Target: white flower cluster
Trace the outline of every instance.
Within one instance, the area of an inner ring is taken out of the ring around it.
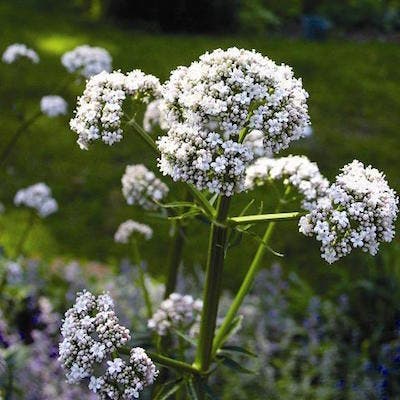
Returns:
[[[103,71],[110,72],[112,69],[112,59],[108,51],[103,48],[97,47],[92,47],[88,45],[82,45],[62,55],[61,60],[63,66],[71,73],[78,71],[83,77],[89,78]]]
[[[52,193],[50,188],[46,184],[42,183],[38,183],[23,189],[19,190],[16,194],[14,198],[14,204],[17,206],[23,205],[27,207],[32,208],[36,210],[40,217],[46,217],[54,213],[58,210],[58,205],[56,200],[52,197]]]
[[[76,383],[85,378],[89,378],[89,389],[98,394],[100,399],[131,399],[139,397],[139,392],[149,385],[153,383],[158,373],[153,363],[142,348],[131,348],[129,361],[125,361],[119,357],[115,358],[111,355],[130,340],[130,333],[128,329],[120,325],[118,319],[115,314],[113,301],[107,293],[97,297],[89,292],[84,291],[78,295],[74,306],[66,312],[61,331],[63,339],[59,347],[59,359],[66,370],[68,382]]]
[[[14,63],[21,58],[25,58],[29,59],[32,63],[39,63],[39,56],[34,50],[29,48],[24,44],[15,43],[7,47],[2,56],[2,61],[8,64]]]
[[[153,234],[153,230],[147,225],[139,223],[130,219],[120,224],[114,236],[114,240],[118,243],[127,244],[129,241],[130,236],[134,233],[137,233],[143,236],[147,240],[151,239]]]
[[[167,299],[163,301],[157,311],[153,314],[152,318],[148,321],[148,328],[155,331],[159,336],[164,336],[171,332],[173,329],[184,330],[192,327],[194,323],[198,321],[203,305],[202,301],[198,299],[194,300],[192,296],[188,295],[183,295],[176,293],[172,293]]]
[[[167,136],[162,136],[158,141],[158,145],[161,155],[159,162],[160,169],[163,174],[171,176],[174,181],[182,180],[194,184],[200,190],[206,189],[211,192],[230,196],[244,189],[244,175],[247,164],[252,158],[252,153],[246,146],[232,140],[224,140],[219,133],[201,130],[197,127],[184,124],[175,124],[168,132]]]
[[[40,105],[41,112],[49,117],[54,117],[67,114],[67,110],[68,106],[67,102],[61,97],[56,95],[48,95],[41,98]]]
[[[152,361],[141,347],[131,349],[129,362],[126,362],[120,358],[115,358],[111,361],[107,361],[107,368],[105,374],[99,377],[91,376],[88,388],[98,395],[100,400],[116,399],[121,400],[129,400],[138,398],[141,391],[146,387],[152,384],[158,375],[158,371]]]
[[[329,182],[320,172],[316,163],[312,162],[305,156],[298,156],[288,155],[290,156],[274,159],[264,157],[259,159],[252,165],[247,168],[246,173],[246,189],[254,189],[254,187],[262,185],[269,181],[279,180],[283,180],[284,185],[294,186],[303,197],[301,204],[303,209],[311,211],[315,206],[318,199],[326,195],[326,192],[329,186]]]
[[[109,145],[119,142],[122,138],[121,120],[123,115],[123,104],[127,96],[134,96],[134,100],[140,100],[145,102],[154,97],[158,97],[160,92],[160,84],[158,79],[151,75],[147,75],[139,70],[134,70],[126,74],[116,71],[110,73],[102,72],[94,76],[88,80],[84,93],[78,100],[78,104],[75,116],[70,122],[70,128],[78,134],[78,143],[82,149],[87,149],[90,142],[96,140],[100,139],[105,143]]]
[[[131,337],[128,329],[120,325],[114,311],[114,305],[112,299],[108,294],[104,294],[97,297],[89,292],[85,291],[78,294],[74,306],[66,312],[61,331],[63,339],[59,347],[60,360],[67,372],[67,378],[70,383],[75,383],[82,379],[92,375],[95,363],[101,363],[110,354],[115,350],[128,342]]]
[[[295,79],[290,67],[283,65],[279,66],[269,59],[254,51],[231,48],[226,51],[219,49],[201,56],[199,61],[194,62],[188,67],[180,67],[172,72],[169,80],[163,85],[166,124],[172,128],[159,142],[161,154],[161,167],[165,173],[170,174],[176,179],[187,180],[198,185],[199,189],[210,187],[212,191],[229,195],[244,188],[240,182],[244,173],[244,168],[233,166],[224,160],[220,163],[218,157],[223,153],[225,144],[245,164],[253,158],[252,152],[245,152],[241,143],[244,138],[240,136],[243,130],[250,132],[257,131],[262,134],[262,145],[256,150],[263,155],[277,152],[289,146],[290,142],[303,136],[304,129],[309,123],[308,111],[306,102],[308,95],[302,87],[301,80]],[[173,151],[189,148],[191,152],[186,158],[173,156]],[[227,188],[221,187],[228,179],[227,174],[232,176]],[[221,174],[217,168],[222,168],[230,172]],[[189,126],[175,127],[181,123]]]
[[[137,164],[135,165],[128,165],[121,180],[122,184],[122,192],[128,204],[131,205],[137,204],[147,210],[153,210],[157,208],[156,202],[159,202],[168,195],[169,189],[161,180],[156,177],[154,173],[141,164]]]
[[[317,240],[321,242],[321,250],[322,256],[328,263],[332,263],[351,252],[352,248],[359,248],[373,255],[377,253],[380,242],[390,242],[394,236],[394,223],[397,217],[398,207],[398,199],[394,191],[390,189],[383,174],[370,166],[366,167],[359,161],[355,160],[343,168],[341,173],[336,177],[336,181],[328,189],[326,197],[319,200],[315,209],[299,220],[299,231],[308,236],[315,236]]]
[[[164,112],[163,102],[161,99],[157,99],[150,102],[147,107],[144,115],[143,122],[143,127],[147,133],[151,133],[155,126],[159,126],[163,130],[167,130],[168,126],[165,119]]]

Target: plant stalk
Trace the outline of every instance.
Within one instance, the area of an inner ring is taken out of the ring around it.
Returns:
[[[179,267],[181,262],[183,249],[185,240],[185,228],[179,221],[176,225],[175,230],[172,241],[172,246],[170,252],[166,284],[165,288],[164,299],[168,298],[170,294],[174,292],[176,288]]]
[[[135,262],[137,265],[139,273],[139,283],[141,287],[143,294],[145,302],[147,314],[148,318],[151,318],[153,314],[152,308],[152,304],[149,293],[146,286],[145,279],[145,275],[143,271],[143,268],[137,241],[136,239],[133,239],[132,242],[134,257]]]
[[[230,327],[234,320],[239,309],[242,304],[244,299],[250,290],[254,282],[256,276],[258,272],[265,253],[268,247],[268,244],[273,234],[276,225],[276,221],[269,222],[269,224],[264,233],[262,241],[259,246],[242,283],[221,325],[216,334],[213,344],[212,355],[214,356],[222,345],[225,339],[225,337]],[[290,192],[290,186],[288,186],[282,198],[277,205],[275,212],[279,213],[281,207],[285,202]],[[282,215],[281,213],[276,215]]]
[[[12,137],[3,150],[0,155],[0,166],[3,166],[10,155],[21,135],[27,130],[29,126],[35,122],[42,114],[40,110],[34,114],[29,118],[24,121],[14,133]]]
[[[25,228],[22,234],[16,247],[15,258],[17,258],[22,252],[26,241],[32,228],[35,221],[35,210],[31,209],[29,215],[27,223]]]
[[[218,201],[216,221],[212,222],[210,235],[205,283],[203,298],[203,309],[201,319],[200,331],[196,356],[194,366],[204,373],[209,370],[212,359],[212,346],[216,324],[217,314],[222,282],[222,276],[228,227],[225,224],[227,219],[230,201],[230,197],[221,196]]]

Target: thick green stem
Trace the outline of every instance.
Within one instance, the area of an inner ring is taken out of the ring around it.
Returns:
[[[165,299],[169,297],[170,294],[174,292],[176,287],[179,267],[181,262],[183,249],[185,238],[185,230],[183,226],[178,222],[176,225],[174,235],[172,241],[172,246],[170,252],[169,262],[166,283],[164,297]]]
[[[203,298],[203,307],[198,345],[194,366],[204,372],[208,371],[212,360],[212,345],[216,324],[217,314],[222,282],[222,276],[227,236],[227,226],[225,225],[227,218],[230,201],[230,197],[220,197],[218,202],[216,220],[212,223],[211,227],[205,283]]]
[[[213,344],[212,355],[214,356],[223,343],[231,325],[234,320],[239,309],[242,304],[245,297],[251,289],[260,266],[264,255],[275,228],[277,220],[273,220],[268,226],[264,234],[262,241],[259,246],[242,283],[221,325],[216,334]],[[285,215],[283,214],[278,214],[281,208],[282,204],[284,204],[290,193],[290,186],[288,186],[282,198],[279,202],[275,210],[276,214],[269,214],[272,215]],[[288,214],[300,214],[298,213],[285,213]]]
[[[142,263],[138,247],[137,240],[133,238],[132,243],[133,250],[134,256],[134,260],[137,265],[139,273],[139,284],[141,287],[143,294],[145,302],[147,314],[148,318],[151,318],[153,314],[152,309],[152,304],[149,293],[148,292],[145,281],[145,275],[142,268]]]

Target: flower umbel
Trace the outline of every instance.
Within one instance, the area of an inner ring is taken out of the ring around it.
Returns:
[[[23,189],[19,190],[16,194],[14,198],[14,204],[18,206],[22,205],[36,210],[39,216],[43,218],[48,216],[54,213],[58,210],[58,205],[56,200],[52,196],[51,190],[46,184],[42,183],[38,183]]]
[[[153,234],[153,230],[148,226],[144,224],[139,223],[130,219],[120,224],[114,236],[115,242],[124,244],[128,243],[130,238],[132,234],[137,233],[142,236],[147,240],[151,239]]]
[[[325,196],[329,183],[327,179],[323,177],[318,168],[317,164],[312,162],[305,156],[291,156],[274,159],[264,157],[259,159],[252,165],[247,168],[246,173],[246,188],[253,189],[264,184],[269,181],[282,180],[285,185],[289,185],[296,188],[303,198],[301,203],[303,209],[311,211],[315,206],[316,201],[321,197]]]
[[[161,152],[160,167],[163,173],[170,175],[176,180],[181,180],[193,183],[200,189],[208,188],[212,192],[229,195],[243,190],[244,169],[254,157],[252,144],[243,145],[249,132],[256,131],[261,135],[257,139],[257,156],[275,153],[289,146],[290,142],[303,136],[304,128],[309,122],[306,100],[308,95],[302,87],[301,80],[295,79],[290,67],[283,65],[279,66],[269,59],[254,51],[231,48],[225,51],[220,49],[205,54],[188,67],[180,67],[172,73],[169,80],[164,84],[162,92],[164,102],[166,123],[172,129],[157,142]]]
[[[79,72],[83,77],[88,78],[104,71],[109,73],[112,69],[112,58],[106,49],[98,47],[92,47],[88,45],[81,45],[70,51],[64,53],[61,59],[62,64],[70,73]]]
[[[128,165],[121,180],[122,184],[122,191],[126,200],[129,205],[138,205],[147,210],[154,210],[158,207],[156,203],[160,201],[167,196],[169,189],[161,180],[156,177],[154,173],[141,164],[137,164],[135,165]]]
[[[49,117],[54,117],[67,114],[67,110],[68,106],[67,102],[61,97],[56,95],[43,96],[40,102],[40,108],[43,114]]]
[[[390,242],[394,236],[394,223],[397,217],[398,209],[398,199],[394,191],[390,189],[383,174],[370,166],[366,167],[359,161],[355,160],[343,168],[341,173],[336,177],[336,181],[328,189],[326,197],[320,198],[314,210],[299,220],[299,231],[308,236],[315,236],[317,240],[321,242],[321,248],[322,258],[331,263],[350,253],[353,248],[359,248],[373,255],[377,254],[380,242]]]
[[[183,295],[176,293],[172,293],[167,299],[163,301],[158,309],[148,322],[148,327],[159,335],[164,336],[171,332],[174,329],[189,329],[197,321],[200,315],[203,305],[201,300],[194,300],[192,296],[188,295]]]
[[[90,78],[87,84],[83,95],[79,98],[75,116],[70,122],[70,126],[78,135],[78,144],[83,149],[88,149],[90,142],[100,139],[105,143],[109,145],[119,142],[122,138],[123,131],[121,127],[121,122],[123,114],[123,104],[127,96],[132,96],[136,100],[146,102],[150,99],[158,96],[160,88],[159,80],[155,77],[151,75],[147,75],[137,69],[127,74],[116,71],[110,73],[102,72]]]
[[[33,63],[39,63],[39,56],[34,50],[29,48],[24,44],[15,43],[7,47],[2,56],[2,61],[8,64],[13,63],[22,58],[25,58],[29,60]]]

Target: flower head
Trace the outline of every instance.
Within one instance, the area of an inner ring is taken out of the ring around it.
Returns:
[[[127,343],[130,338],[130,333],[128,329],[120,325],[114,311],[114,305],[109,295],[105,294],[97,297],[89,292],[85,291],[78,294],[76,301],[73,307],[66,312],[61,331],[63,339],[59,347],[59,359],[65,368],[67,377],[69,382],[74,383],[92,375],[95,363],[100,363],[115,350]]]
[[[163,301],[158,309],[148,322],[148,327],[157,332],[158,335],[165,336],[174,329],[179,329],[190,328],[194,323],[198,321],[199,316],[202,309],[202,300],[194,300],[192,296],[188,295],[183,295],[176,293],[172,293],[167,299]]]
[[[42,183],[38,183],[23,189],[19,190],[16,194],[14,198],[14,204],[18,206],[23,205],[27,207],[32,208],[36,210],[40,217],[46,217],[54,213],[58,210],[58,205],[56,201],[52,196],[51,190],[46,184]]]
[[[70,51],[69,51],[62,55],[61,61],[63,65],[69,73],[78,72],[85,78],[89,78],[103,71],[110,72],[112,68],[112,59],[107,50],[99,47],[92,47],[88,45],[81,45]]]
[[[100,139],[106,144],[111,145],[121,140],[123,131],[121,127],[121,121],[123,114],[123,104],[127,96],[134,96],[135,100],[146,102],[150,99],[159,95],[160,85],[159,80],[151,75],[147,75],[139,70],[135,70],[126,74],[116,71],[110,73],[102,72],[94,76],[89,79],[83,94],[78,100],[78,104],[75,116],[70,122],[70,128],[78,134],[78,143],[82,149],[87,149],[90,142]]]
[[[324,196],[329,185],[328,180],[322,176],[316,163],[311,162],[306,156],[293,156],[289,156],[275,159],[269,158],[260,158],[253,164],[246,169],[246,188],[251,189],[264,184],[269,181],[279,180],[283,180],[284,184],[295,187],[302,196],[302,207],[306,210],[312,210],[318,198]]]
[[[124,244],[128,243],[130,238],[132,234],[137,233],[142,236],[147,240],[151,239],[153,234],[153,230],[148,226],[144,224],[139,223],[130,219],[122,223],[118,228],[114,236],[115,242]]]
[[[301,81],[294,78],[290,67],[283,65],[279,66],[269,59],[254,51],[232,48],[225,51],[219,49],[203,55],[188,67],[180,67],[172,73],[169,80],[163,86],[163,104],[166,123],[171,129],[158,143],[161,153],[160,166],[162,171],[176,179],[192,182],[200,189],[208,188],[214,192],[228,195],[243,190],[243,179],[245,167],[255,157],[249,138],[245,146],[246,135],[257,130],[257,156],[277,152],[289,146],[290,142],[303,136],[304,128],[309,122],[306,100],[308,95],[302,87]]]
[[[8,64],[13,63],[22,58],[25,58],[29,60],[34,63],[39,63],[39,56],[34,50],[29,48],[24,44],[15,43],[7,47],[2,56],[2,61]]]
[[[131,205],[136,204],[147,210],[153,210],[157,208],[156,202],[160,202],[164,198],[165,198],[169,191],[168,187],[159,179],[155,175],[152,171],[148,170],[145,166],[141,164],[131,165],[127,166],[124,174],[121,180],[122,184],[122,191],[127,203]]]
[[[243,144],[230,140],[224,141],[219,133],[203,131],[197,127],[184,124],[176,124],[171,128],[166,136],[162,136],[157,143],[161,153],[161,157],[159,161],[159,166],[162,173],[171,176],[174,181],[183,181],[191,183],[201,190],[206,189],[213,193],[223,194],[229,196],[244,189],[244,175],[247,164],[252,158],[251,151]]]
[[[299,231],[308,236],[315,236],[317,240],[321,242],[321,248],[322,258],[331,263],[350,253],[353,248],[359,248],[373,255],[377,254],[380,242],[390,242],[394,236],[394,223],[397,217],[398,209],[398,199],[394,191],[390,189],[383,174],[370,166],[366,167],[359,161],[355,160],[343,168],[341,173],[336,177],[336,181],[328,188],[326,197],[320,198],[315,208],[308,214],[300,219]]]
[[[40,106],[42,113],[50,117],[54,117],[67,114],[67,110],[68,106],[67,102],[61,97],[56,95],[43,96],[40,102]]]

